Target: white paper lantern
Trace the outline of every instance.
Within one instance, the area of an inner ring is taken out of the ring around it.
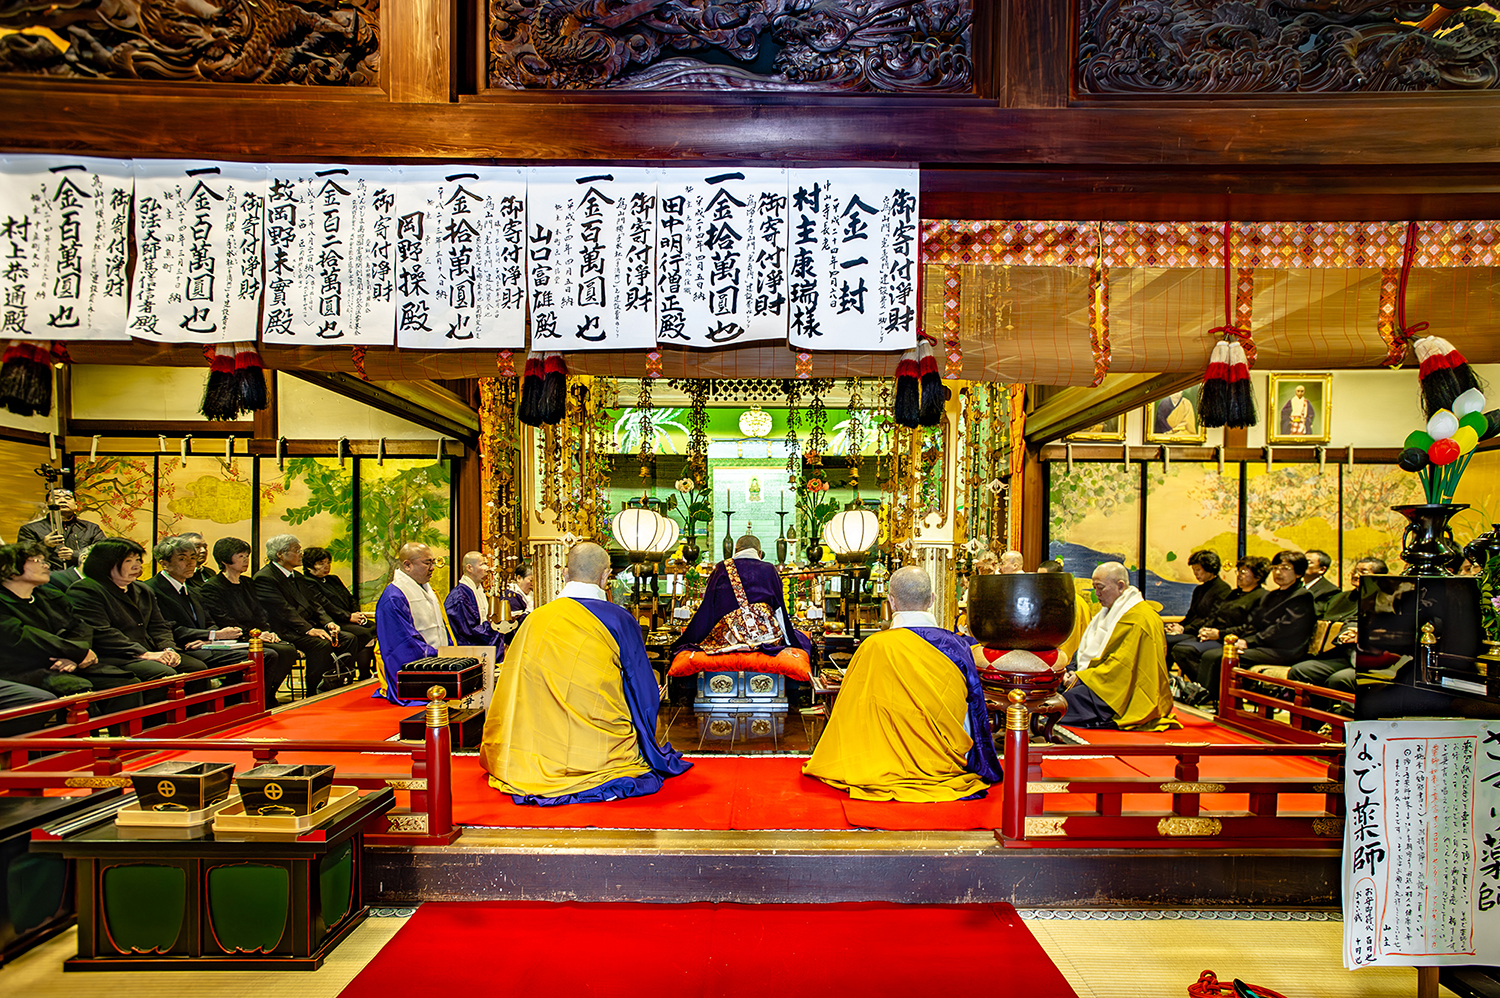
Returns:
[[[666,522],[668,530],[667,534],[652,551],[656,553],[668,553],[675,549],[679,538],[679,526],[673,518],[662,515],[662,519]]]
[[[664,545],[670,535],[675,541],[676,526],[674,522],[651,509],[640,507],[627,507],[614,517],[611,528],[617,542],[627,551],[633,554],[656,553],[666,549]]]
[[[852,555],[865,553],[877,542],[879,530],[879,522],[875,514],[867,509],[851,509],[834,515],[823,529],[823,538],[835,555]]]

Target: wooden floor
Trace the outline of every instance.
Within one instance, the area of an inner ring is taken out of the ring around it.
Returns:
[[[1204,969],[1212,969],[1223,980],[1239,979],[1278,991],[1290,998],[1409,998],[1415,994],[1415,972],[1408,968],[1372,968],[1350,973],[1340,967],[1341,922],[1300,913],[1257,913],[1258,918],[1188,918],[1177,912],[1100,912],[1023,912],[1030,929],[1081,998],[1151,998],[1183,995]],[[387,909],[383,917],[368,918],[317,972],[272,972],[62,973],[61,962],[76,951],[75,935],[71,930],[0,969],[0,994],[39,998],[153,998],[334,998],[405,922],[404,909]],[[1442,988],[1439,995],[1452,998],[1453,992]]]

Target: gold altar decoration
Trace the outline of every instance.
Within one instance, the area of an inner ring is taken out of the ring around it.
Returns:
[[[496,569],[496,586],[500,577],[513,574],[520,561],[521,544],[524,539],[526,518],[520,515],[521,439],[515,412],[517,384],[512,365],[511,375],[480,379],[480,493],[484,500],[481,521],[481,550]],[[499,365],[503,373],[506,360]]]
[[[1222,822],[1217,818],[1173,816],[1161,818],[1157,826],[1158,834],[1165,837],[1208,837],[1220,835],[1223,829]]]
[[[1177,794],[1196,793],[1226,793],[1226,786],[1220,783],[1198,782],[1179,782],[1173,781],[1161,784],[1159,789],[1163,793]]]
[[[600,537],[602,520],[607,510],[608,459],[600,443],[609,439],[606,411],[617,403],[617,384],[610,378],[569,375],[564,417],[559,423],[533,429],[542,436],[538,457],[541,485],[541,500],[538,511],[551,509],[556,527],[566,541]],[[649,402],[649,382],[643,381],[643,389]]]

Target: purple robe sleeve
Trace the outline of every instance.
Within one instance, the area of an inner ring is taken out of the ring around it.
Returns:
[[[465,585],[456,585],[449,593],[444,602],[444,608],[455,639],[456,644],[476,646],[484,645],[499,646],[500,636],[479,613],[477,600],[471,590]]]
[[[401,667],[415,660],[437,655],[436,649],[427,644],[415,627],[407,598],[396,585],[388,585],[379,598],[376,608],[376,629],[386,683],[385,698],[396,704],[417,705],[426,701],[399,699],[396,695],[396,676]]]

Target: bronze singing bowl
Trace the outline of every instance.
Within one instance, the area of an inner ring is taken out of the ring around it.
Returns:
[[[1059,647],[1072,631],[1076,613],[1074,578],[1068,573],[985,575],[971,577],[968,597],[967,618],[971,634],[984,646],[994,649],[1041,651]]]

